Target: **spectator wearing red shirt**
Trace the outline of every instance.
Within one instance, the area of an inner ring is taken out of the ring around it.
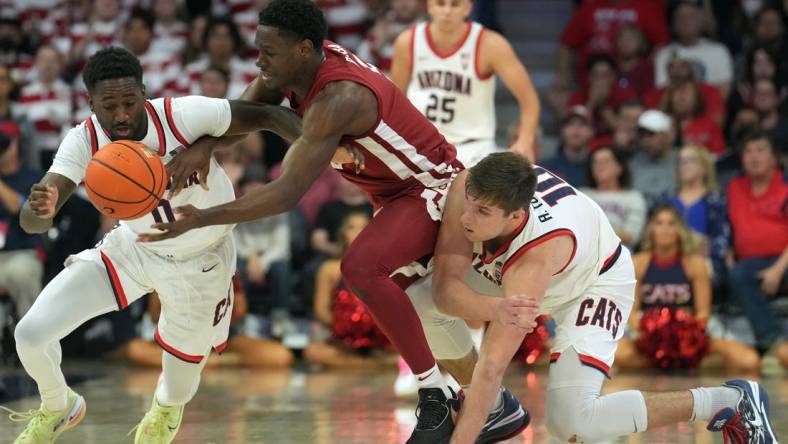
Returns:
[[[589,78],[587,84],[572,94],[567,105],[567,110],[577,105],[583,105],[591,111],[596,135],[607,134],[611,133],[616,124],[618,107],[624,102],[636,97],[637,93],[630,86],[622,86],[619,81],[615,63],[611,57],[605,54],[596,54],[590,58],[588,64]]]
[[[725,152],[726,146],[722,130],[709,116],[698,84],[694,82],[685,82],[677,85],[669,86],[663,98],[662,110],[673,117],[680,131],[682,144],[693,144],[701,146],[718,156]]]
[[[615,41],[620,27],[624,25],[634,25],[642,31],[651,47],[656,48],[665,44],[670,40],[663,8],[655,4],[653,0],[587,0],[578,7],[562,33],[559,50],[558,71],[555,79],[546,98],[551,107],[560,113],[573,84],[575,74],[580,84],[584,79],[589,55],[601,52],[611,54],[615,52]],[[576,73],[572,71],[573,58],[577,68]]]
[[[676,85],[690,81],[694,81],[698,85],[706,107],[706,111],[709,117],[718,125],[722,125],[726,112],[726,106],[720,91],[717,87],[698,80],[695,76],[692,66],[688,60],[677,56],[672,58],[668,64],[668,74],[669,82],[668,86]],[[660,107],[665,92],[667,88],[667,86],[653,89],[644,95],[644,102],[648,108],[656,108]]]
[[[654,78],[654,66],[649,55],[649,46],[645,36],[641,30],[635,26],[631,25],[627,25],[620,28],[616,40],[616,54],[621,83],[625,82],[635,90],[639,96],[651,91],[655,87]]]
[[[784,340],[786,336],[781,327],[781,322],[769,308],[768,298],[774,296],[786,283],[785,271],[788,266],[788,189],[783,172],[779,168],[775,147],[765,133],[755,131],[744,138],[742,157],[744,176],[735,179],[728,185],[728,213],[732,228],[734,252],[737,260],[728,274],[731,295],[743,309],[754,331],[759,350],[766,351],[777,342]]]

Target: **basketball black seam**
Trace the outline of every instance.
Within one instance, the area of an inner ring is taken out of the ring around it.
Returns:
[[[102,194],[98,192],[89,185],[89,183],[85,182],[85,186],[94,194],[99,197],[105,200],[117,203],[126,204],[138,204],[146,201],[152,197],[156,196],[147,196],[140,200],[136,201],[127,201],[119,200],[107,197]]]
[[[154,193],[135,180],[116,168],[98,159],[93,158],[92,161],[94,161],[114,172],[126,179],[153,197],[158,198]]]
[[[156,178],[154,173],[152,169],[143,155],[139,153],[137,149],[125,143],[119,141],[115,142],[122,146],[126,147],[130,149],[141,159],[148,170],[151,176],[153,183],[152,189],[156,191]]]

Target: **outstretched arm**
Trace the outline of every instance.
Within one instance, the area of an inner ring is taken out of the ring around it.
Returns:
[[[478,362],[474,370],[471,384],[472,388],[464,403],[451,440],[451,444],[474,443],[489,413],[506,369],[528,330],[496,322],[492,322],[486,331]],[[573,240],[566,236],[560,236],[533,248],[516,261],[504,274],[502,284],[506,298],[524,294],[534,298],[541,303],[553,275],[563,268],[571,258],[573,247]]]
[[[286,211],[293,207],[328,165],[335,152],[341,138],[345,135],[361,135],[376,124],[378,114],[376,98],[370,90],[354,82],[342,81],[329,83],[317,96],[304,115],[302,136],[295,140],[284,158],[280,178],[234,201],[215,207],[199,210],[190,206],[180,208],[178,212],[182,217],[174,222],[152,225],[165,233],[140,235],[140,240],[147,241],[161,240],[174,237],[192,229],[210,225],[230,224],[258,219]]]
[[[54,217],[76,188],[76,184],[70,179],[57,173],[48,172],[39,183],[33,185],[29,197],[23,206],[20,215],[20,225],[24,231],[31,234],[42,233],[50,229]]]

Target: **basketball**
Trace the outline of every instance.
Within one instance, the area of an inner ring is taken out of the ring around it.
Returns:
[[[153,154],[151,149],[137,141],[121,140],[109,143],[97,151],[89,163],[84,180],[85,187],[90,200],[99,211],[110,218],[122,220],[130,220],[142,217],[156,208],[165,191],[168,177],[163,163],[159,157]]]

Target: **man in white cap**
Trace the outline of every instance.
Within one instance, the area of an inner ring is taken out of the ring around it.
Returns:
[[[638,148],[630,162],[630,167],[633,173],[633,186],[645,196],[650,207],[664,194],[674,194],[676,179],[675,175],[677,158],[673,148],[674,138],[671,119],[667,114],[658,110],[647,110],[638,118]]]

